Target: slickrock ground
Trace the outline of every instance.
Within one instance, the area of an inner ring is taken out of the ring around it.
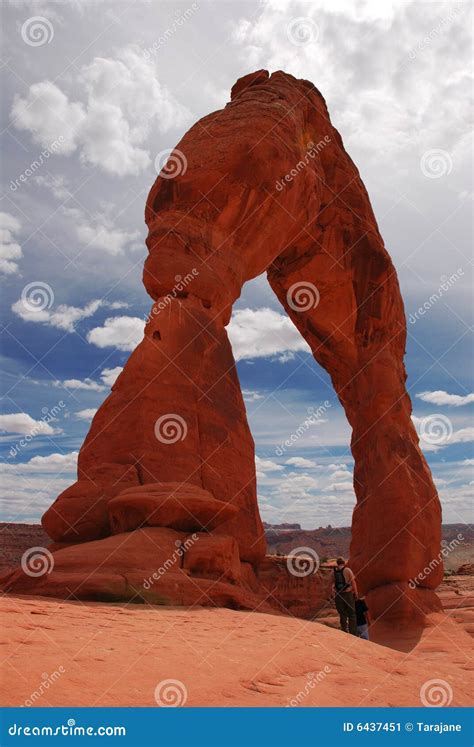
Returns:
[[[443,679],[445,691],[453,690],[452,706],[469,706],[472,689],[471,639],[448,615],[431,615],[431,625],[409,636],[401,632],[389,642],[400,651],[370,642],[366,642],[320,624],[283,616],[207,608],[183,609],[117,604],[66,602],[42,598],[8,596],[0,600],[2,649],[4,661],[1,688],[3,705],[23,705],[37,691],[33,704],[39,706],[155,706],[155,688],[164,680],[178,680],[178,698],[187,690],[187,706],[341,706],[420,706],[420,688],[430,679]],[[372,631],[382,640],[386,639],[387,630]],[[41,689],[41,682],[48,674],[51,684]]]

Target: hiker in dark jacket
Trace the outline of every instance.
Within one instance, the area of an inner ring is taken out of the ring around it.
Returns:
[[[359,637],[366,640],[369,640],[369,626],[370,622],[369,611],[364,597],[356,599],[355,606],[357,625],[357,629]]]
[[[333,591],[335,595],[335,602],[336,608],[339,614],[341,631],[349,632],[353,635],[358,636],[355,606],[355,600],[358,595],[355,577],[352,571],[346,564],[344,558],[337,558],[334,574]]]

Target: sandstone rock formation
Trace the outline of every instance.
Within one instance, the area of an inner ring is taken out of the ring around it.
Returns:
[[[152,188],[146,206],[148,256],[144,270],[144,285],[154,302],[143,337],[94,419],[79,456],[78,481],[58,498],[42,519],[46,531],[56,542],[96,542],[116,532],[141,532],[161,543],[164,531],[209,533],[227,540],[206,539],[209,557],[192,557],[185,564],[191,574],[217,574],[211,558],[227,558],[226,585],[240,584],[233,539],[242,565],[256,573],[265,556],[265,540],[257,504],[253,445],[226,327],[244,282],[265,272],[278,299],[330,377],[351,425],[356,499],[350,560],[375,616],[388,612],[391,618],[407,618],[438,606],[434,591],[442,576],[441,563],[427,574],[422,571],[439,553],[441,517],[438,497],[413,426],[403,361],[406,336],[405,316],[396,273],[382,240],[365,188],[330,119],[323,97],[311,82],[262,70],[238,80],[226,107],[201,119],[186,133]],[[58,565],[79,571],[88,551],[86,546],[57,551]],[[176,580],[176,599],[187,582]],[[188,578],[181,568],[179,579]]]

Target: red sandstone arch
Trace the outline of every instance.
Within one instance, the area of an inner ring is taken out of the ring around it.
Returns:
[[[185,507],[193,516],[207,494],[211,513],[220,516],[212,534],[236,539],[241,560],[257,568],[265,553],[265,540],[257,506],[254,451],[232,353],[225,328],[244,282],[266,271],[273,290],[319,362],[328,371],[353,431],[351,449],[355,460],[354,486],[358,502],[354,510],[351,562],[374,612],[407,615],[438,606],[433,591],[441,580],[441,566],[413,589],[409,583],[438,553],[440,542],[440,504],[410,416],[412,407],[405,386],[404,356],[406,324],[396,273],[380,235],[365,187],[329,118],[324,99],[312,84],[280,72],[259,71],[236,82],[229,105],[197,122],[177,145],[177,175],[161,174],[152,187],[146,209],[149,254],[144,269],[144,284],[154,303],[142,342],[135,350],[94,419],[79,456],[78,482],[63,493],[44,515],[43,525],[54,540],[64,542],[89,541],[142,526],[161,495],[180,496],[188,490]],[[317,285],[320,302],[303,311],[292,301],[296,283]],[[175,429],[156,434],[158,418],[163,428],[173,414]],[[159,511],[151,523],[171,526]]]

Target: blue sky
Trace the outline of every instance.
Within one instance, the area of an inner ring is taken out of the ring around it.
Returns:
[[[326,98],[331,116],[364,180],[385,242],[398,270],[408,321],[406,363],[415,421],[440,494],[445,522],[471,521],[473,440],[471,222],[473,190],[470,159],[470,7],[468,3],[392,2],[189,2],[179,3],[67,1],[59,3],[19,1],[2,4],[4,30],[2,135],[3,149],[0,274],[2,286],[2,411],[0,427],[3,520],[37,521],[56,495],[74,480],[75,459],[93,415],[140,336],[151,303],[140,281],[145,250],[144,204],[162,152],[173,147],[196,119],[225,105],[235,79],[255,69],[282,70],[313,81]],[[262,277],[245,286],[229,328],[256,448],[260,508],[266,521],[299,521],[304,527],[349,525],[354,501],[349,427],[325,372],[314,361]],[[43,311],[32,310],[32,299],[42,299]]]

